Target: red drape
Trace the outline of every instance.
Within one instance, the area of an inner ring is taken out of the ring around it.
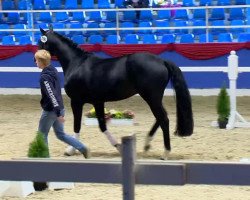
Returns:
[[[210,43],[204,44],[206,43],[192,44],[151,44],[153,45],[147,44],[126,44],[108,45],[104,44],[88,45],[81,45],[81,48],[87,51],[92,52],[103,52],[113,57],[116,57],[137,52],[149,52],[154,54],[158,54],[162,53],[166,51],[174,51],[178,53],[187,58],[194,60],[203,60],[210,59],[228,54],[229,54],[231,50],[250,49],[250,42],[246,43]],[[37,50],[37,46],[33,45],[27,45],[25,46],[0,46],[0,60],[7,59],[18,55],[24,52],[33,52],[33,53]]]

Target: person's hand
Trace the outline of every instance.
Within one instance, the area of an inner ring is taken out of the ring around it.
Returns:
[[[58,118],[59,122],[64,123],[65,121],[64,117],[63,116],[59,116]]]

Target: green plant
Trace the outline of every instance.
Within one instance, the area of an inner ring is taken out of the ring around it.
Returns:
[[[218,96],[217,103],[217,110],[218,118],[218,122],[227,122],[230,114],[230,99],[225,86],[223,86],[222,88],[221,86],[220,92]]]
[[[44,139],[44,137],[42,133],[38,131],[35,138],[34,139],[30,144],[29,146],[28,153],[28,157],[37,158],[48,158],[49,156],[49,150],[47,145]]]

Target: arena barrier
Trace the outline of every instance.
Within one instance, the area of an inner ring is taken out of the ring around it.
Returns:
[[[92,159],[84,160],[70,160],[66,159],[62,160],[48,159],[34,159],[12,160],[4,160],[0,161],[0,180],[17,181],[31,181],[46,182],[50,181],[59,182],[72,182],[122,184],[123,186],[123,200],[134,200],[135,192],[134,194],[135,184],[169,185],[201,184],[224,185],[240,185],[245,186],[250,185],[250,162],[209,162],[187,161],[164,161],[136,160],[136,148],[135,135],[122,137],[122,159],[117,161],[113,160],[96,160]]]

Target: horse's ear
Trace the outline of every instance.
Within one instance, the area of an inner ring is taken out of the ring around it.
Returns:
[[[42,34],[43,35],[47,34],[45,33],[47,32],[40,27],[40,31]]]
[[[49,24],[49,30],[52,31],[53,31],[53,25],[51,24]]]

